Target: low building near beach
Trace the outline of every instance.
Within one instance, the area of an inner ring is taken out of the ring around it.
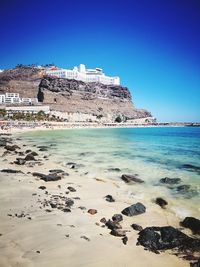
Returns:
[[[8,116],[13,116],[11,115],[19,112],[21,113],[28,114],[26,113],[36,114],[41,111],[43,111],[45,114],[49,114],[50,112],[50,108],[49,106],[45,106],[41,105],[42,106],[37,105],[39,106],[6,106],[5,109],[7,113]]]

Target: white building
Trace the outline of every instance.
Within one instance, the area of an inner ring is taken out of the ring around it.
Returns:
[[[120,83],[120,78],[118,77],[112,77],[106,76],[103,72],[103,70],[99,68],[93,69],[86,69],[85,65],[84,64],[80,64],[79,67],[75,67],[71,70],[65,69],[61,69],[54,67],[45,71],[46,75],[60,78],[64,78],[71,79],[80,80],[84,82],[97,82],[102,83],[108,85],[119,85]]]
[[[24,104],[28,104],[30,105],[38,102],[37,98],[20,98],[18,93],[4,93],[6,94],[1,94],[0,97],[0,104],[18,104],[22,103]]]

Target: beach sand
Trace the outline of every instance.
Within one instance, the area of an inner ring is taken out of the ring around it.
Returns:
[[[136,246],[138,236],[138,232],[132,229],[130,225],[135,223],[145,227],[154,225],[159,226],[171,225],[175,227],[179,227],[177,218],[167,211],[162,209],[153,203],[142,201],[147,208],[146,213],[132,217],[123,216],[122,228],[127,231],[128,243],[124,245],[121,237],[117,237],[110,235],[110,231],[104,224],[100,222],[101,218],[111,219],[114,214],[119,213],[125,208],[130,205],[138,201],[126,193],[128,190],[128,185],[121,181],[114,181],[98,177],[94,178],[87,175],[80,174],[78,171],[55,164],[50,157],[46,161],[43,157],[47,153],[38,151],[37,147],[23,146],[23,140],[16,140],[12,142],[19,145],[21,151],[28,149],[38,152],[39,156],[42,160],[43,165],[39,166],[36,163],[33,167],[21,166],[9,163],[16,159],[17,155],[13,152],[12,153],[0,158],[0,169],[10,169],[21,170],[24,174],[19,173],[15,174],[5,173],[0,172],[0,267],[34,267],[63,267],[70,266],[107,267],[109,266],[130,267],[134,266],[139,267],[154,267],[158,266],[167,267],[179,267],[189,266],[189,262],[183,260],[174,255],[169,251],[158,254],[147,251],[141,246]],[[45,206],[45,200],[50,199],[52,195],[57,195],[73,199],[74,203],[70,212],[64,212],[58,209]],[[48,182],[43,181],[30,173],[35,172],[47,173],[50,169],[62,169],[67,172],[70,176],[64,176],[61,180]],[[107,194],[114,196],[115,202],[108,202],[104,199]],[[87,212],[90,209],[96,209],[97,213],[92,215]],[[75,187],[76,192],[71,192],[66,188],[69,186]],[[5,149],[0,146],[0,156],[4,153]],[[38,189],[41,186],[46,186],[45,190]],[[46,211],[48,208],[51,212]]]

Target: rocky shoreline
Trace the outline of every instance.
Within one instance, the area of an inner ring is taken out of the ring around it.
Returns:
[[[75,162],[66,162],[65,168],[53,162],[53,151],[56,144],[42,145],[24,143],[20,136],[3,133],[0,137],[1,166],[0,171],[1,212],[0,219],[0,254],[2,259],[0,266],[42,266],[66,266],[66,262],[72,266],[110,266],[117,261],[116,266],[132,266],[132,261],[136,261],[136,266],[161,266],[189,266],[196,267],[200,266],[200,219],[187,216],[183,221],[178,221],[167,210],[167,199],[156,196],[152,203],[139,202],[125,195],[123,190],[136,183],[144,184],[145,191],[145,181],[136,175],[121,173],[121,181],[115,182],[97,177],[93,179],[87,177],[87,173],[80,173],[81,165]],[[171,186],[172,190],[176,189],[184,193],[192,194],[189,185],[182,185],[180,178],[170,178],[166,177],[157,182],[166,186]],[[109,170],[120,174],[120,168]],[[91,254],[92,248],[98,249],[94,253],[94,258]],[[196,166],[182,166],[190,169]],[[85,241],[87,245],[81,243]]]

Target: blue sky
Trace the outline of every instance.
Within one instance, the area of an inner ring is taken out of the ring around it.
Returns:
[[[0,68],[11,68],[20,63],[24,64],[37,63],[41,64],[53,62],[59,66],[69,68],[84,62],[89,68],[101,66],[108,75],[120,75],[121,83],[129,88],[132,94],[135,107],[148,109],[160,121],[200,121],[200,7],[200,0],[194,0],[116,0],[102,1],[78,0],[74,1],[70,0],[33,0],[1,0],[0,11],[1,38],[0,45]]]

